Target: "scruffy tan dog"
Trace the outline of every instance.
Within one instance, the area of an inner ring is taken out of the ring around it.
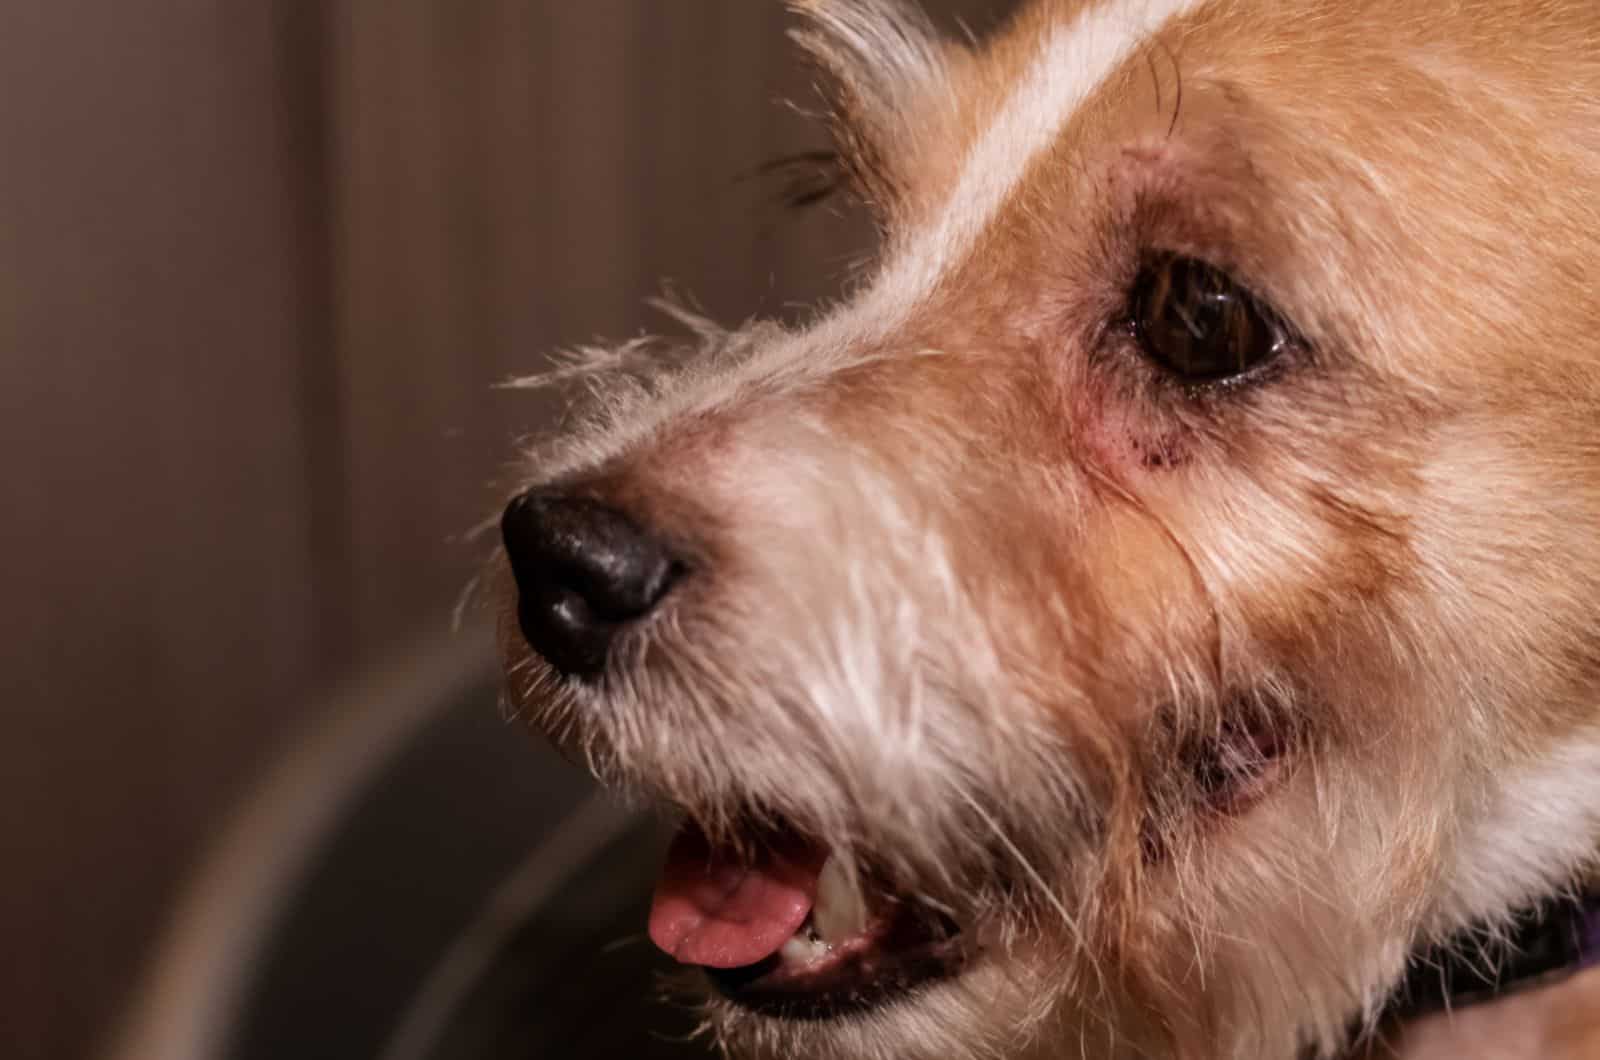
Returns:
[[[574,365],[601,397],[592,425],[541,456],[503,522],[510,569],[505,645],[513,705],[609,781],[682,810],[686,820],[657,891],[650,933],[702,983],[708,1032],[734,1056],[768,1058],[1293,1058],[1371,1049],[1373,1055],[1600,1056],[1600,991],[1593,974],[1404,1030],[1382,1019],[1410,961],[1465,929],[1509,934],[1516,912],[1580,887],[1600,848],[1600,5],[1577,0],[1035,0],[983,46],[940,40],[922,15],[892,0],[804,0],[802,40],[837,81],[837,139],[847,176],[883,224],[882,255],[851,297],[797,331],[766,323],[728,334],[705,326],[689,351],[627,346]]]

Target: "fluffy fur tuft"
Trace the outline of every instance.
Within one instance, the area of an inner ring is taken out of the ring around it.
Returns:
[[[905,0],[790,0],[790,5],[806,22],[791,34],[827,75],[833,109],[833,129],[840,154],[858,191],[882,210],[906,194],[906,176],[897,171],[921,153],[921,125],[931,110],[951,103],[948,45],[940,37],[924,12]]]

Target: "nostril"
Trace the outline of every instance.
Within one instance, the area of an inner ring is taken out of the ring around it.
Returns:
[[[530,645],[561,671],[571,674],[590,674],[602,669],[615,636],[629,623],[650,614],[683,569],[668,547],[624,514],[592,499],[531,492],[513,499],[502,518],[502,535],[519,593],[519,622]]]
[[[679,565],[665,546],[617,510],[588,499],[524,494],[511,503],[503,520],[504,541],[519,583],[553,584],[574,594],[598,619],[623,622],[647,614],[664,595]]]

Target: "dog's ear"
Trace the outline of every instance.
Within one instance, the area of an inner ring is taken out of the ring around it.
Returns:
[[[945,40],[924,11],[908,0],[789,0],[789,4],[805,21],[790,34],[828,74],[833,133],[843,166],[860,194],[881,215],[890,213],[908,192],[908,168],[922,152],[919,139],[927,135],[930,111],[951,99],[949,58],[954,44]]]

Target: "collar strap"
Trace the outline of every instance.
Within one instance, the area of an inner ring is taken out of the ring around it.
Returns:
[[[1600,885],[1576,894],[1549,899],[1515,916],[1508,931],[1498,938],[1481,928],[1466,930],[1445,943],[1415,952],[1408,962],[1407,974],[1387,1007],[1387,1015],[1406,1021],[1439,1010],[1462,1008],[1556,981],[1584,968],[1600,965]]]

